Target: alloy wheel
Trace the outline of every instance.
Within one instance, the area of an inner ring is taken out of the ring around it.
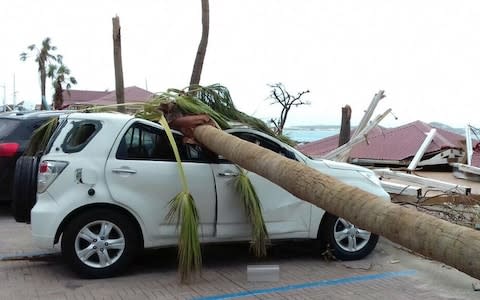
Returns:
[[[340,248],[346,251],[351,252],[355,252],[360,250],[366,246],[370,238],[371,233],[365,230],[359,228],[342,218],[338,218],[334,226],[334,237],[337,244]]]
[[[87,224],[79,231],[75,239],[75,253],[82,262],[92,268],[104,268],[113,264],[121,257],[126,245],[124,235],[118,226],[109,221],[103,220],[99,220]]]

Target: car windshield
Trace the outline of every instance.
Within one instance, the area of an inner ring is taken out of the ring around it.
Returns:
[[[19,126],[17,125],[21,122],[19,120],[7,119],[0,119],[0,140],[1,140],[5,139],[10,136],[13,131]]]

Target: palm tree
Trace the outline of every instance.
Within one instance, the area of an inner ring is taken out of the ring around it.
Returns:
[[[210,125],[217,124],[224,130],[228,124],[225,120],[244,119],[246,114],[236,111],[230,99],[217,99],[229,94],[222,86],[204,88],[190,89],[188,93],[175,97],[173,105],[167,111],[163,110],[170,122],[172,128],[182,131],[188,139],[193,139],[207,148],[243,168],[259,175],[280,186],[295,196],[321,208],[334,215],[344,218],[357,226],[379,235],[419,253],[452,266],[465,273],[480,279],[480,261],[478,257],[480,250],[480,233],[470,228],[454,224],[420,212],[393,204],[357,188],[345,184],[300,163],[284,157],[266,149],[228,134]],[[194,109],[195,102],[200,102],[197,98],[204,92],[208,92],[209,96]],[[202,107],[206,101],[214,110]]]
[[[201,0],[202,8],[202,34],[195,60],[190,82],[190,86],[194,86],[199,84],[201,75],[208,42],[209,28],[209,0]]]
[[[348,220],[352,223],[371,232],[381,235],[390,240],[428,257],[440,261],[480,280],[480,233],[470,228],[454,224],[432,216],[388,202],[357,188],[345,184],[331,177],[254,144],[242,140],[211,126],[201,125],[192,129],[194,138],[201,144],[247,170],[251,171],[277,184],[297,197],[324,209],[330,213]]]
[[[54,109],[58,110],[59,109],[63,109],[63,101],[64,103],[63,94],[64,84],[66,90],[69,91],[72,84],[77,84],[76,78],[70,75],[70,70],[63,62],[63,58],[58,54],[57,59],[58,64],[50,64],[47,73],[47,77],[52,79],[54,89],[53,102]]]
[[[57,48],[51,44],[51,39],[48,37],[42,41],[41,48],[39,48],[34,44],[27,47],[30,52],[34,52],[35,60],[38,64],[38,71],[40,75],[41,91],[42,100],[41,109],[43,110],[48,109],[48,105],[45,98],[46,90],[47,66],[48,65],[53,62],[57,61],[57,57],[53,53]],[[25,52],[20,53],[20,59],[25,62],[29,55]]]

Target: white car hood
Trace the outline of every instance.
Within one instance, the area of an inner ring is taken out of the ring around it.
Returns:
[[[354,186],[372,194],[376,195],[386,200],[390,200],[390,196],[385,191],[382,187],[376,175],[370,170],[364,167],[351,164],[326,160],[316,160],[308,159],[306,164],[322,173],[333,177],[349,185]]]

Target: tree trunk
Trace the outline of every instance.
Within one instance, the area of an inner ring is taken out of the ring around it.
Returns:
[[[115,75],[115,80],[116,96],[117,104],[125,104],[124,92],[123,69],[122,65],[121,44],[120,24],[118,15],[112,19],[113,27],[114,63]],[[118,111],[124,113],[126,108],[122,105],[118,107]]]
[[[199,44],[198,49],[195,60],[190,82],[190,86],[199,84],[203,66],[204,59],[205,57],[208,40],[209,30],[209,0],[202,0],[202,35],[201,40]]]
[[[352,111],[350,106],[346,105],[345,107],[342,107],[342,116],[340,132],[339,137],[339,143],[338,145],[339,147],[347,143],[350,139],[350,133],[351,129],[350,125],[351,113]]]
[[[55,85],[55,90],[53,98],[54,108],[54,110],[59,110],[63,109],[63,91],[62,84],[61,80],[57,79],[57,81]]]
[[[41,89],[41,98],[42,96],[41,103],[41,110],[47,110],[48,108],[48,104],[46,100],[46,74],[45,69],[42,69],[40,71]],[[42,67],[44,68],[44,66]]]
[[[204,125],[194,128],[194,137],[209,149],[248,170],[258,174],[282,187],[297,197],[313,204],[360,227],[389,239],[416,252],[447,264],[480,280],[480,233],[472,229],[450,223],[432,216],[388,202],[364,191],[348,185],[297,162],[278,155],[271,151],[242,140],[210,126]]]

